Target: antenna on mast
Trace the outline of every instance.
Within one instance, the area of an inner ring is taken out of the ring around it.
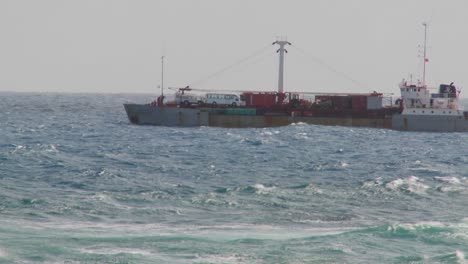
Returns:
[[[422,85],[425,86],[426,86],[425,80],[426,68],[426,62],[428,62],[428,60],[426,56],[426,51],[427,33],[427,24],[425,21],[422,25],[424,26],[424,39],[423,56],[423,72]]]
[[[291,45],[291,43],[287,41],[287,38],[285,37],[278,37],[276,41],[272,43],[273,45],[277,44],[281,47],[277,50],[277,53],[279,53],[279,69],[278,88],[278,93],[283,93],[283,83],[284,77],[283,79],[284,71],[284,55],[285,51],[287,54],[287,50],[283,47],[286,45]]]

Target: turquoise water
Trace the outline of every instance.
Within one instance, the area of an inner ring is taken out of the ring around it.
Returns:
[[[130,125],[122,105],[125,101],[150,102],[152,97],[140,95],[113,95],[0,93],[0,238],[0,263],[467,263],[468,254],[468,133],[415,133],[378,129],[318,126],[302,124],[266,129],[174,128]]]

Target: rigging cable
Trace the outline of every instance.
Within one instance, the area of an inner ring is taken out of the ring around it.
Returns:
[[[322,66],[326,68],[330,71],[344,78],[358,86],[363,87],[367,89],[370,89],[367,85],[362,83],[358,81],[346,74],[334,68],[317,57],[314,56],[310,54],[304,50],[294,45],[290,46],[292,47],[303,54],[308,56],[309,57],[314,61]]]
[[[207,81],[208,80],[213,78],[223,73],[236,66],[238,66],[248,61],[253,58],[257,57],[258,56],[262,53],[268,48],[272,46],[269,44],[256,51],[248,56],[241,59],[232,64],[229,65],[211,74],[204,78],[191,83],[189,86],[193,86]]]

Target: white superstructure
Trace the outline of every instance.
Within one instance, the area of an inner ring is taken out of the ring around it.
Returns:
[[[441,84],[438,88],[437,93],[431,93],[426,85],[412,85],[403,80],[399,86],[401,94],[400,103],[403,109],[402,115],[455,115],[453,116],[463,115],[463,110],[459,107],[458,102],[459,90],[452,84]]]

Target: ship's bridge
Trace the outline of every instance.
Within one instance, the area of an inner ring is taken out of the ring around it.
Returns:
[[[405,86],[400,88],[401,90],[401,94],[403,98],[412,99],[419,99],[426,96],[429,96],[429,92],[427,88],[428,87],[423,86],[409,85],[410,86]]]
[[[404,103],[405,108],[424,108],[429,106],[430,102],[430,94],[426,86],[408,85],[404,81],[400,86],[401,95]]]

